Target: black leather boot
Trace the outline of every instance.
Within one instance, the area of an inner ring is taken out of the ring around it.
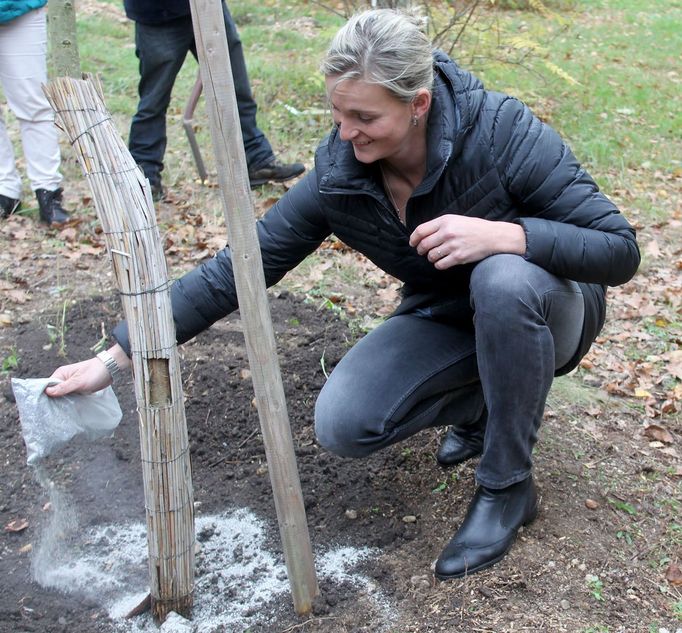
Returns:
[[[500,490],[491,489],[479,486],[469,507],[465,518],[460,528],[438,558],[435,568],[435,576],[442,580],[457,578],[483,570],[493,565],[504,557],[514,542],[519,528],[533,521],[538,513],[538,501],[536,488],[532,476],[523,481]]]
[[[52,191],[40,188],[35,190],[36,197],[39,205],[40,215],[40,219],[48,225],[58,225],[66,223],[71,218],[62,206],[62,187]]]
[[[150,177],[148,176],[153,201],[156,202],[164,200],[167,192],[165,187],[162,183],[161,176],[159,175],[153,175]]]
[[[3,219],[7,218],[11,215],[18,211],[21,206],[21,200],[12,198],[0,194],[0,215]]]
[[[485,422],[486,416],[484,415],[475,423],[465,427],[461,427],[453,426],[448,429],[436,455],[437,462],[442,466],[451,466],[461,463],[482,453],[485,430]]]

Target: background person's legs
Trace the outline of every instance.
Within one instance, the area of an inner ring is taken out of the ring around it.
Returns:
[[[139,104],[131,123],[129,138],[129,149],[133,158],[142,169],[145,175],[149,179],[154,197],[158,199],[162,195],[161,174],[167,141],[166,128],[166,116],[175,80],[194,41],[191,18],[177,20],[160,26],[135,24],[135,34],[136,54],[139,60],[140,79],[138,84]]]
[[[0,110],[0,195],[10,201],[13,201],[7,209],[7,215],[11,212],[10,207],[16,207],[16,203],[21,199],[22,191],[22,184],[21,177],[16,167],[14,149],[7,131],[4,120],[4,113]],[[0,58],[0,65],[3,63]]]
[[[281,163],[276,157],[269,141],[257,124],[257,105],[252,93],[241,41],[237,28],[225,2],[222,2],[229,54],[244,148],[250,183],[252,187],[260,186],[270,181],[281,182],[289,180],[301,174],[306,169],[302,163]],[[196,58],[196,49],[192,50]]]
[[[275,157],[271,146],[268,140],[257,124],[257,105],[253,97],[240,37],[233,19],[226,4],[222,2],[230,61],[240,122],[247,165],[251,171],[272,162]]]
[[[60,153],[57,128],[54,123],[54,113],[42,90],[42,84],[47,83],[46,56],[47,41],[46,28],[46,14],[42,8],[28,13],[0,27],[0,79],[9,106],[19,121],[23,152],[26,160],[27,175],[33,190],[43,189],[51,192],[59,188],[63,178],[60,172]],[[9,154],[8,141],[3,125],[3,139],[0,148],[0,193],[12,197],[19,198],[21,194],[21,182],[14,168],[14,156]]]

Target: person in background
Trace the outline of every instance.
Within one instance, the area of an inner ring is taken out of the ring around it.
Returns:
[[[62,176],[60,172],[61,157],[57,129],[54,122],[54,113],[42,90],[42,85],[47,83],[47,37],[45,0],[0,0],[0,80],[7,103],[19,122],[20,132],[28,179],[37,199],[41,221],[49,225],[59,225],[69,221],[69,215],[62,205]],[[0,112],[0,215],[5,219],[20,209],[22,194],[22,180],[16,165],[14,150],[5,125],[4,117]]]
[[[434,50],[418,19],[386,8],[357,14],[337,33],[322,65],[334,126],[316,150],[315,169],[294,186],[257,223],[266,282],[275,284],[333,233],[404,284],[402,301],[393,315],[358,341],[338,363],[320,392],[314,409],[318,444],[342,457],[361,458],[431,427],[450,426],[436,457],[445,467],[480,456],[476,470],[477,487],[463,521],[437,559],[434,575],[441,580],[458,578],[490,567],[507,555],[521,526],[531,523],[540,511],[532,457],[553,376],[572,371],[592,344],[604,323],[606,286],[628,282],[641,262],[634,229],[580,164],[563,139],[518,99],[485,89],[482,83],[441,51]],[[178,343],[187,341],[238,307],[230,249],[226,248],[172,285],[171,298]],[[57,369],[52,376],[65,381],[45,391],[50,396],[99,390],[113,382],[109,370],[130,365],[130,344],[125,321],[114,329],[115,344],[102,356]]]
[[[190,9],[189,0],[124,0],[126,15],[135,22],[135,36],[136,54],[139,60],[139,105],[132,120],[129,137],[129,151],[149,180],[154,200],[162,199],[165,192],[162,182],[163,161],[166,147],[166,114],[175,80],[189,51],[197,58],[197,52]],[[270,181],[279,182],[290,180],[303,173],[305,169],[301,163],[283,164],[275,156],[268,140],[258,126],[256,120],[257,106],[252,95],[240,38],[235,24],[226,4],[222,3],[227,40],[249,178],[252,187],[260,186]]]

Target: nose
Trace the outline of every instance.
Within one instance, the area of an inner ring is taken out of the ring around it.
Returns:
[[[341,140],[345,141],[349,141],[358,136],[358,129],[352,126],[348,123],[343,123],[341,120],[338,124],[339,133]]]

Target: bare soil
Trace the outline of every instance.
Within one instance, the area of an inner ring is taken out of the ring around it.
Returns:
[[[334,456],[317,446],[312,423],[315,398],[326,377],[359,332],[347,315],[377,317],[392,291],[392,283],[342,285],[334,301],[309,300],[315,293],[275,288],[269,295],[310,533],[315,548],[333,543],[377,548],[377,554],[363,563],[362,570],[385,596],[395,617],[389,624],[363,591],[348,585],[324,583],[311,615],[297,617],[287,594],[268,605],[264,618],[251,632],[467,631],[646,632],[678,629],[680,590],[672,575],[680,557],[678,432],[673,425],[673,446],[644,436],[645,413],[630,400],[606,395],[602,380],[586,372],[557,381],[535,456],[536,475],[542,498],[539,519],[523,530],[509,555],[494,568],[459,581],[436,582],[431,564],[459,525],[474,489],[475,460],[446,472],[433,459],[442,431],[431,430],[360,462]],[[38,227],[29,216],[11,219],[2,226],[5,277],[0,348],[5,370],[2,374],[0,444],[0,578],[0,633],[26,631],[85,633],[116,630],[98,600],[44,589],[31,578],[31,551],[47,515],[46,496],[26,463],[18,416],[10,387],[10,377],[46,377],[59,365],[92,356],[91,348],[121,316],[96,230],[86,222],[59,232]],[[236,313],[181,348],[197,516],[246,506],[266,521],[274,550],[279,551],[279,534],[239,317]],[[75,499],[84,526],[144,519],[138,433],[132,382],[126,378],[115,386],[125,416],[113,438],[87,444],[75,441],[45,461],[48,474]],[[322,253],[322,268],[333,262],[353,263],[333,245]],[[186,268],[189,262],[176,254],[170,262]],[[357,261],[357,279],[363,279],[365,264]],[[290,287],[305,288],[307,283],[295,277]],[[162,213],[182,214],[171,204]],[[15,532],[11,528],[23,520],[28,526]]]

